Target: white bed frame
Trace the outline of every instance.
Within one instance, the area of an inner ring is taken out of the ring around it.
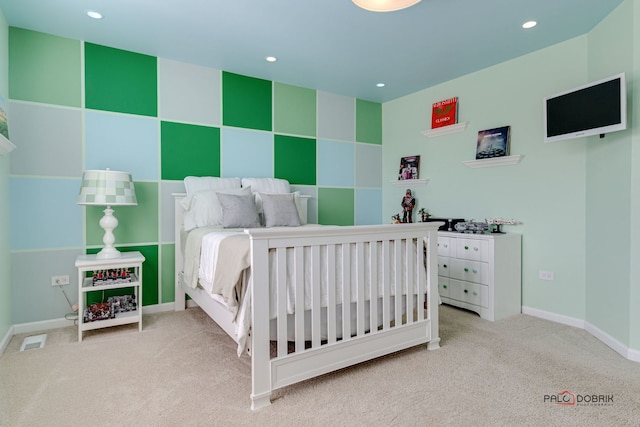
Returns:
[[[439,348],[437,276],[437,230],[441,223],[430,222],[397,225],[266,228],[245,230],[251,241],[251,273],[244,276],[252,296],[251,312],[252,323],[249,348],[252,368],[252,410],[270,405],[271,391],[317,376],[427,342],[429,351]],[[180,241],[183,212],[180,202],[185,194],[175,194],[175,260],[176,278],[175,311],[185,310],[185,293],[236,341],[234,318],[227,308],[200,288],[183,287],[181,278],[183,263]],[[270,281],[272,263],[278,271],[286,271],[288,258],[284,252],[294,251],[293,264],[296,292],[296,306],[304,306],[302,256],[305,251],[310,254],[312,290],[312,308],[306,312],[311,320],[311,340],[305,343],[305,311],[294,312],[295,349],[288,348],[287,331],[286,288],[286,275],[275,272],[276,280]],[[335,254],[342,252],[342,282],[357,288],[357,301],[353,304],[337,304],[336,287],[327,291],[328,304],[325,310],[328,334],[325,340],[321,338],[320,273],[320,260],[324,258],[328,277],[336,277]],[[277,288],[276,329],[277,356],[271,357],[270,328],[270,287]],[[416,285],[417,292],[394,299],[390,294],[400,295],[402,283]],[[369,304],[364,297],[364,290],[368,287],[372,300],[381,299],[383,309],[378,313],[378,304]],[[356,333],[352,334],[351,317],[357,315]],[[407,245],[403,254],[400,241],[417,242]],[[382,283],[378,283],[376,269],[381,269]],[[402,316],[403,307],[414,316]],[[337,319],[340,314],[346,321],[339,325]],[[365,322],[365,311],[370,312],[369,323]],[[378,325],[379,314],[383,319],[382,326]],[[378,258],[382,260],[382,265],[376,265]],[[419,309],[425,305],[425,294],[427,310]],[[270,262],[270,256],[275,258],[275,263]],[[349,261],[355,257],[355,266]],[[366,252],[369,256],[365,263]]]

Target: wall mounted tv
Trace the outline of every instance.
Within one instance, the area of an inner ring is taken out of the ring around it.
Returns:
[[[599,134],[602,137],[607,133],[626,129],[626,89],[625,74],[622,73],[594,82],[545,98],[544,103],[544,142],[547,143]]]

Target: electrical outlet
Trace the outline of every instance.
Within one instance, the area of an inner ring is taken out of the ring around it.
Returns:
[[[554,273],[549,271],[544,271],[540,270],[539,273],[539,278],[543,280],[553,281],[554,279]]]
[[[52,276],[51,279],[51,286],[57,286],[68,285],[70,284],[69,277],[68,275],[63,275],[61,276]]]

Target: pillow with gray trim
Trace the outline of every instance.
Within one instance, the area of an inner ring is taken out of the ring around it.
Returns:
[[[264,224],[266,227],[285,226],[300,226],[301,224],[297,207],[295,203],[295,196],[293,193],[283,194],[274,194],[260,193],[260,197],[262,201],[262,205]]]
[[[222,217],[222,224],[224,228],[253,228],[261,226],[258,216],[258,213],[254,201],[253,195],[235,195],[218,193],[218,199],[222,207],[223,214]]]

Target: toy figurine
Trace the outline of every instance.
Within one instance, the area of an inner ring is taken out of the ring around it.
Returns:
[[[403,210],[403,216],[402,223],[413,223],[412,212],[415,206],[415,199],[412,195],[412,191],[408,188],[401,202],[401,206]]]

